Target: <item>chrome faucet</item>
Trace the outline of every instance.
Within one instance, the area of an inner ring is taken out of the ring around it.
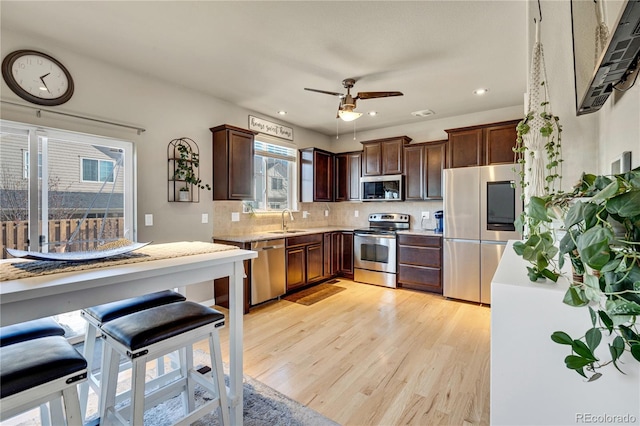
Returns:
[[[285,223],[285,212],[288,212],[290,217],[290,220],[293,221],[294,219],[292,212],[288,209],[284,209],[281,214],[282,220],[282,231],[286,232],[287,230],[287,226]]]

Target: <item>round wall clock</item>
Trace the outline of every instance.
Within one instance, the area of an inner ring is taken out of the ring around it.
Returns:
[[[46,54],[31,50],[17,50],[7,55],[2,62],[2,75],[10,89],[23,99],[35,104],[47,106],[53,106],[65,103],[72,97],[74,90],[74,84],[71,75],[64,65],[54,58]]]

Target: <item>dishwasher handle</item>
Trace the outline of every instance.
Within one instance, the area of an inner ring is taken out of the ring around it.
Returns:
[[[282,245],[276,245],[272,246],[266,246],[255,249],[258,251],[263,251],[275,249],[283,248],[286,246]]]

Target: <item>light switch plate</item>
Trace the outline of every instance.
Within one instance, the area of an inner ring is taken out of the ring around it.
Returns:
[[[207,213],[203,213],[202,215],[202,219],[201,219],[203,224],[209,223],[208,222],[208,215]]]
[[[238,222],[240,220],[240,216],[239,212],[232,212],[231,217],[232,222]]]
[[[423,219],[427,219],[427,221],[430,217],[430,212],[428,211],[423,211],[421,215],[422,220]]]
[[[151,214],[145,214],[145,226],[153,226],[153,215]]]
[[[329,210],[325,210],[324,213],[325,217],[328,217],[329,215]]]
[[[356,210],[354,212],[354,217],[359,217],[359,212],[360,211]]]

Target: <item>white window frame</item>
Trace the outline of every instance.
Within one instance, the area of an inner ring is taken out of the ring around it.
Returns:
[[[26,150],[23,150],[23,178],[28,180],[29,176],[29,153],[28,149],[24,149]],[[38,178],[41,179],[42,177],[42,155],[40,152],[38,155]]]
[[[80,181],[84,183],[98,183],[102,184],[104,182],[101,178],[100,174],[101,170],[101,163],[111,163],[112,167],[112,171],[115,166],[115,161],[111,160],[99,159],[88,157],[80,157]],[[84,178],[84,170],[85,160],[98,162],[98,169],[97,167],[98,175],[98,180],[88,180]],[[115,177],[111,173],[111,180],[107,180],[108,183],[113,183]]]
[[[267,157],[286,160],[292,162],[289,172],[288,184],[289,188],[288,197],[290,201],[288,209],[294,211],[298,211],[298,194],[299,152],[297,146],[274,138],[260,134],[255,137],[254,146],[260,144],[268,144],[292,150],[292,156],[279,155],[255,148],[254,156]],[[262,200],[265,208],[259,209],[249,208],[247,203],[255,200],[245,200],[244,209],[244,213],[280,213],[283,208],[271,208],[265,197]],[[266,174],[264,183],[265,189],[270,187],[271,182]],[[256,200],[259,198],[255,193]],[[256,177],[254,174],[254,181]]]

